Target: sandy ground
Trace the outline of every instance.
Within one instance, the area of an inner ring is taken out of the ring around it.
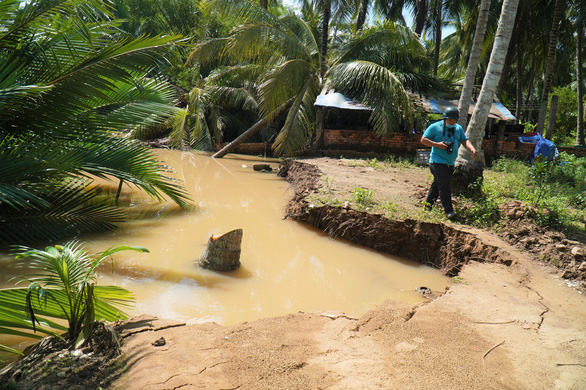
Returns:
[[[116,325],[121,337],[121,356],[114,372],[100,378],[73,377],[75,370],[65,369],[62,377],[33,382],[28,386],[21,379],[22,389],[65,389],[106,388],[123,390],[202,389],[537,389],[586,389],[586,296],[559,277],[559,270],[539,262],[528,252],[519,250],[492,234],[484,231],[458,226],[462,230],[502,249],[513,260],[511,265],[470,261],[465,265],[446,293],[414,306],[389,300],[357,319],[335,312],[299,313],[230,326],[221,326],[214,323],[190,325],[144,316]],[[391,169],[383,173],[370,167],[351,166],[340,160],[318,159],[314,163],[330,178],[331,192],[342,198],[345,191],[358,185],[375,189],[377,196],[385,197],[401,207],[417,207],[430,177],[426,170]]]

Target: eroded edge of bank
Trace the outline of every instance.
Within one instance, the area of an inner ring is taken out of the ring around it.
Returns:
[[[439,269],[448,276],[456,276],[467,261],[491,262],[511,265],[514,261],[514,256],[508,251],[498,246],[488,243],[462,228],[440,223],[429,223],[411,219],[398,221],[383,216],[347,208],[328,205],[313,207],[304,199],[319,188],[322,174],[318,167],[304,162],[288,160],[283,165],[279,175],[286,178],[295,192],[286,209],[286,217],[311,225],[325,232],[332,237],[344,239],[355,244],[370,248],[380,252],[410,259]]]

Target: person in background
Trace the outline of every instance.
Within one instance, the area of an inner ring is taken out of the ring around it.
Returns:
[[[422,137],[420,142],[426,146],[431,147],[431,151],[429,163],[430,170],[433,175],[434,180],[429,190],[425,203],[425,208],[430,211],[439,196],[447,218],[451,219],[455,217],[451,196],[451,181],[459,146],[462,145],[472,153],[474,159],[478,158],[477,152],[469,139],[467,138],[463,129],[457,122],[459,118],[459,114],[457,109],[453,107],[449,107],[443,112],[441,121],[433,123],[427,128]]]

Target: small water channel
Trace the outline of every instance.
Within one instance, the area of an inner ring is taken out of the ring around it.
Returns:
[[[331,239],[322,232],[283,217],[286,202],[293,195],[286,182],[276,175],[277,162],[233,154],[224,159],[212,159],[207,155],[188,152],[157,150],[158,158],[176,171],[195,201],[195,209],[186,213],[171,203],[157,203],[139,192],[133,192],[126,188],[122,199],[131,208],[132,219],[118,230],[86,239],[89,251],[100,251],[117,244],[145,246],[151,253],[122,252],[115,256],[114,270],[109,266],[102,270],[99,283],[105,285],[113,284],[127,288],[135,294],[137,302],[129,314],[136,315],[144,313],[194,323],[213,321],[227,325],[290,313],[328,310],[343,312],[357,317],[388,299],[411,302],[424,300],[416,291],[416,286],[426,286],[434,290],[445,290],[448,279],[436,270],[415,262],[382,254],[339,240]],[[210,235],[225,233],[236,228],[243,228],[241,268],[231,273],[219,273],[199,268],[196,263]],[[276,169],[271,173],[254,172],[252,165],[259,162],[269,163]],[[1,269],[0,285],[6,284],[11,275],[8,269]]]

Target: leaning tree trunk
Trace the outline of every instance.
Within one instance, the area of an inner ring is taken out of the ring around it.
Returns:
[[[472,99],[474,81],[475,81],[479,63],[487,25],[491,0],[482,0],[479,11],[475,33],[469,60],[466,71],[465,79],[463,85],[458,107],[459,115],[460,117],[458,122],[465,130],[467,126],[469,106]]]
[[[290,108],[292,104],[292,99],[280,107],[271,114],[261,119],[243,133],[230,143],[229,143],[220,150],[213,155],[212,154],[212,158],[222,158],[231,151],[261,130],[273,120],[277,116]]]
[[[519,0],[504,0],[500,18],[491,55],[486,73],[477,103],[474,109],[466,134],[476,149],[479,150],[482,142],[490,108],[494,99],[494,94],[500,79],[512,32]],[[456,163],[453,182],[453,189],[455,193],[465,193],[475,189],[479,190],[481,186],[471,186],[471,184],[482,180],[483,172],[482,152],[479,159],[474,161],[468,149],[460,148],[459,154]]]
[[[584,130],[585,126],[584,119],[584,104],[583,100],[584,96],[583,81],[582,62],[583,54],[582,50],[584,31],[584,24],[580,20],[577,29],[577,43],[576,58],[577,62],[576,66],[577,82],[578,115],[577,120],[576,145],[585,145],[585,137]]]
[[[556,0],[555,5],[548,49],[546,70],[544,76],[544,82],[538,119],[538,122],[536,128],[536,132],[543,134],[548,102],[548,98],[551,87],[553,75],[558,38],[560,21],[562,16],[565,0]]]

